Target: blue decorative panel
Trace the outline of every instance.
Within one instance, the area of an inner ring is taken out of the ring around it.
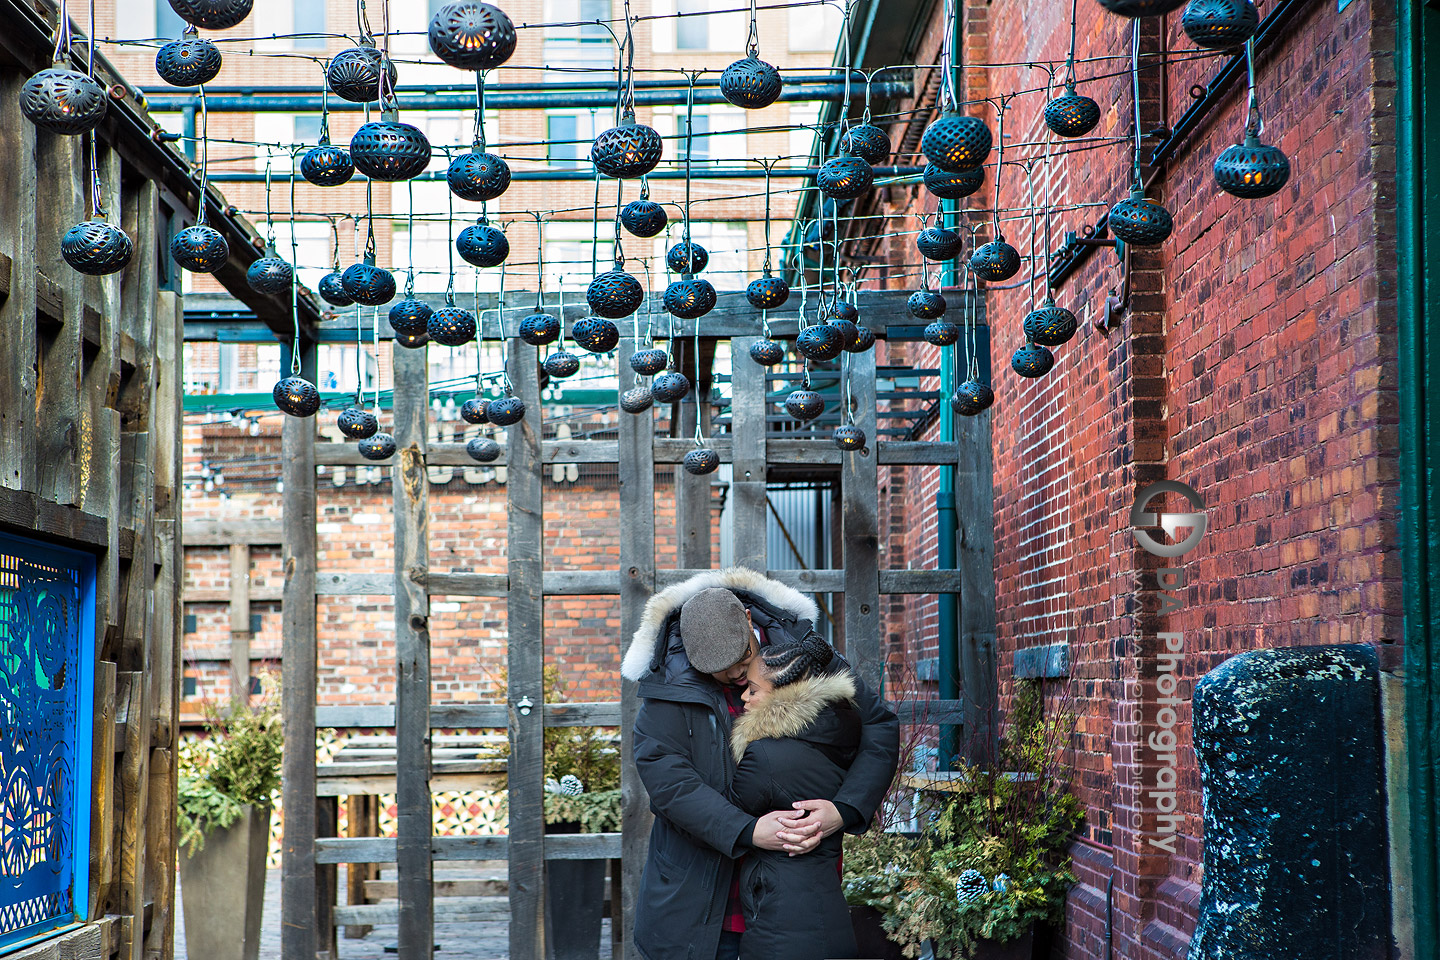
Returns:
[[[89,555],[0,534],[0,949],[74,922],[86,910],[88,880],[94,659],[94,559]]]

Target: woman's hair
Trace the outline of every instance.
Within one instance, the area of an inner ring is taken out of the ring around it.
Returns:
[[[818,633],[811,631],[798,641],[762,647],[759,654],[773,685],[779,688],[813,675],[826,675],[836,671],[828,668],[844,666],[831,646]]]

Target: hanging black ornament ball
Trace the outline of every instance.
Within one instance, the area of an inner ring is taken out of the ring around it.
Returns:
[[[395,295],[396,287],[394,277],[389,271],[379,267],[368,260],[353,264],[344,271],[341,278],[344,289],[354,302],[368,306],[380,306],[389,302]]]
[[[66,232],[61,241],[61,252],[67,263],[79,272],[94,276],[113,274],[123,269],[130,261],[133,254],[133,245],[129,237],[118,227],[102,219],[97,218],[79,223]]]
[[[475,338],[476,330],[476,318],[471,312],[453,304],[447,304],[432,313],[427,322],[427,331],[430,339],[440,344],[453,347],[467,344]]]
[[[949,401],[955,413],[965,416],[975,416],[991,406],[994,401],[994,393],[990,386],[974,379],[968,379],[959,385],[955,393]]]
[[[1068,84],[1064,94],[1048,102],[1044,109],[1044,120],[1048,128],[1057,135],[1071,138],[1085,135],[1096,127],[1100,119],[1100,109],[1098,103],[1090,97],[1077,93],[1073,84]]]
[[[1167,210],[1159,203],[1145,197],[1142,188],[1137,185],[1131,188],[1130,195],[1112,208],[1107,219],[1109,230],[1118,239],[1135,247],[1148,247],[1161,245],[1173,231],[1173,220]]]
[[[788,284],[783,278],[773,276],[768,273],[753,281],[747,286],[746,296],[750,304],[758,309],[775,309],[783,305],[788,299],[790,290]]]
[[[1055,304],[1053,297],[1047,296],[1040,306],[1025,316],[1023,323],[1023,330],[1028,340],[1046,347],[1061,345],[1069,341],[1077,332],[1078,321],[1074,313]]]
[[[663,150],[663,141],[653,128],[636,122],[633,115],[627,115],[621,125],[605,130],[595,139],[590,150],[590,159],[602,174],[616,178],[636,178],[650,172],[660,160]]]
[[[1019,271],[1021,263],[1018,251],[1004,240],[1002,236],[979,247],[972,254],[969,261],[970,271],[980,279],[990,282],[999,282],[1010,279]]]
[[[478,436],[473,438],[466,443],[466,453],[477,462],[488,463],[495,461],[501,453],[501,446],[491,437]]]
[[[488,423],[488,401],[478,396],[465,401],[460,408],[461,417],[465,422],[478,425]]]
[[[288,415],[303,418],[313,416],[319,409],[321,402],[320,393],[315,385],[302,377],[292,376],[278,381],[272,391],[272,396],[278,408]]]
[[[473,150],[453,158],[447,170],[446,178],[450,189],[460,199],[475,202],[495,200],[507,190],[511,182],[511,172],[507,163],[500,157],[487,152]]]
[[[580,359],[567,351],[561,350],[546,356],[542,362],[542,369],[552,377],[559,379],[567,378],[574,375],[580,369]]]
[[[394,342],[398,345],[410,349],[418,349],[425,346],[429,340],[427,331],[421,331],[417,333],[404,333],[396,332]]]
[[[988,127],[979,118],[955,113],[947,113],[926,129],[922,137],[921,150],[930,163],[946,171],[962,171],[981,165],[989,155],[993,144],[993,137]]]
[[[1182,16],[1181,24],[1186,35],[1198,46],[1209,49],[1226,50],[1241,46],[1256,33],[1259,23],[1259,16],[1254,0],[1190,0]]]
[[[835,359],[844,350],[844,343],[840,331],[828,324],[817,324],[806,328],[796,337],[796,350],[811,361],[827,361]]]
[[[690,392],[690,383],[684,375],[674,371],[670,371],[655,378],[651,385],[651,390],[656,400],[665,403],[674,403],[679,401]]]
[[[508,426],[517,423],[525,417],[525,404],[519,397],[507,396],[489,402],[488,414],[492,423],[498,426]]]
[[[845,348],[848,353],[862,353],[870,349],[874,346],[876,339],[874,331],[865,325],[857,325],[857,335],[854,342]]]
[[[1011,365],[1016,373],[1027,378],[1038,378],[1047,373],[1054,366],[1054,354],[1044,346],[1028,342],[1018,349],[1012,357]]]
[[[318,186],[328,187],[341,185],[348,182],[354,176],[355,166],[348,151],[327,142],[323,142],[302,155],[300,167],[302,175],[306,181]]]
[[[431,307],[423,300],[408,297],[391,306],[388,315],[389,323],[397,335],[406,335],[410,336],[425,335],[428,341],[428,324],[433,312]]]
[[[951,321],[939,319],[928,324],[923,333],[924,338],[928,343],[938,346],[948,346],[958,342],[960,331],[958,325]]]
[[[389,88],[393,90],[397,77],[395,65],[371,44],[344,49],[333,57],[326,69],[326,82],[331,92],[349,102],[365,103],[378,101],[382,63],[387,76]]]
[[[253,0],[169,0],[170,6],[185,21],[198,27],[213,30],[222,30],[237,25],[249,15],[253,6]]]
[[[156,56],[155,67],[157,74],[168,84],[181,87],[198,86],[209,82],[217,76],[222,66],[222,56],[214,43],[207,39],[193,36],[167,42],[161,47]]]
[[[630,414],[637,414],[645,412],[653,406],[654,398],[650,387],[641,385],[624,392],[620,397],[619,404],[623,411]]]
[[[665,351],[656,348],[634,352],[629,359],[630,366],[636,373],[646,376],[654,376],[667,368],[669,360],[668,355]]]
[[[294,271],[292,265],[278,257],[266,255],[252,262],[247,271],[247,283],[255,291],[262,294],[275,294],[288,293],[294,278]]]
[[[696,319],[710,312],[718,301],[715,289],[707,280],[700,278],[687,278],[669,284],[664,295],[664,307],[667,312],[682,319]]]
[[[846,318],[837,316],[828,321],[827,325],[836,330],[840,337],[842,350],[848,350],[853,343],[859,338],[859,328],[854,321]]]
[[[754,56],[749,56],[730,64],[723,72],[719,83],[722,96],[733,105],[747,109],[758,109],[767,107],[776,101],[782,91],[782,81],[778,70],[772,65]]]
[[[389,182],[398,182],[411,179],[425,170],[431,160],[431,146],[425,134],[413,125],[393,120],[382,120],[363,124],[352,138],[349,151],[354,165],[357,170],[374,180]]]
[[[825,404],[821,394],[806,388],[796,390],[789,394],[785,401],[785,407],[788,413],[794,418],[801,421],[809,421],[815,419],[823,413]]]
[[[925,168],[925,187],[932,195],[944,200],[958,200],[962,197],[968,197],[985,184],[985,167],[975,167],[969,170],[960,170],[952,173],[948,170],[942,170],[933,163],[926,163]]]
[[[844,300],[836,300],[832,306],[832,314],[834,318],[841,320],[846,320],[854,323],[858,322],[859,316],[858,310],[854,304]]]
[[[95,128],[107,113],[107,99],[104,87],[86,74],[57,65],[38,72],[26,81],[20,92],[20,108],[25,117],[38,127],[60,135],[77,135],[86,133]]]
[[[344,290],[342,275],[338,272],[332,272],[324,276],[319,282],[318,291],[321,297],[330,305],[340,307],[351,305],[355,302]]]
[[[441,6],[430,22],[428,36],[430,48],[439,59],[453,67],[471,71],[489,70],[506,62],[515,51],[517,36],[512,21],[502,10],[488,3],[461,0]]]
[[[848,200],[859,196],[871,187],[874,175],[872,166],[861,157],[850,155],[846,155],[833,158],[825,162],[818,171],[816,181],[821,192],[827,197],[839,200]]]
[[[456,250],[465,261],[475,266],[485,268],[498,266],[507,258],[510,250],[508,239],[502,231],[486,223],[470,225],[460,233],[456,241]]]
[[[948,307],[942,295],[933,291],[925,290],[918,290],[911,294],[907,301],[907,307],[911,315],[916,318],[929,321],[942,317]]]
[[[924,258],[934,261],[943,261],[953,259],[959,251],[961,241],[958,234],[946,228],[938,226],[930,226],[920,231],[916,238],[916,246]]]
[[[668,216],[662,204],[645,199],[639,199],[626,204],[621,208],[620,217],[623,226],[633,235],[644,238],[654,237],[664,230],[668,222]]]
[[[863,430],[853,424],[842,424],[836,428],[832,435],[833,440],[837,447],[843,451],[852,452],[864,449],[866,442],[866,436]]]
[[[171,256],[183,269],[201,273],[214,273],[224,265],[229,255],[228,245],[220,233],[208,225],[198,224],[179,231],[171,241]]]
[[[1244,143],[1230,146],[1217,157],[1213,167],[1216,183],[1228,193],[1245,199],[1257,199],[1273,195],[1289,180],[1290,163],[1280,148],[1262,144],[1254,133],[1248,134]]]
[[[592,280],[587,289],[586,300],[591,310],[600,316],[616,319],[624,318],[634,313],[644,299],[644,289],[634,277],[621,270],[612,270],[599,275]]]
[[[682,241],[670,248],[666,255],[666,263],[669,270],[676,273],[685,274],[692,274],[702,272],[708,263],[708,252],[699,243]]]
[[[1173,11],[1182,5],[1186,0],[1099,0],[1101,6],[1112,13],[1122,16],[1133,18],[1163,15]]]
[[[612,320],[601,317],[591,316],[576,321],[572,328],[572,339],[587,351],[598,354],[608,353],[618,344],[619,336],[618,328]]]
[[[684,469],[690,474],[700,476],[707,475],[714,472],[720,466],[720,458],[716,452],[707,448],[693,450],[686,454],[683,463]]]
[[[526,343],[536,346],[542,346],[553,342],[558,338],[561,328],[560,320],[551,315],[543,313],[534,313],[523,318],[519,324],[518,335]]]
[[[395,454],[397,445],[392,433],[378,432],[369,437],[361,440],[356,444],[362,456],[368,460],[379,461],[388,459]]]
[[[769,339],[760,339],[751,344],[748,351],[751,358],[756,363],[767,367],[776,365],[782,362],[785,356],[784,348],[782,343]]]
[[[880,164],[889,157],[891,150],[891,143],[885,131],[875,125],[866,123],[848,129],[842,137],[840,144],[841,151],[861,158],[871,165]]]
[[[372,412],[353,404],[342,411],[337,420],[337,425],[342,435],[351,440],[361,440],[374,435],[378,430],[378,419]]]

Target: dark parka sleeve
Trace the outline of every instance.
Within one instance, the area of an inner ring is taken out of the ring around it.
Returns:
[[[845,831],[856,834],[865,833],[894,777],[899,757],[898,718],[857,674],[855,704],[860,714],[862,724],[858,754],[850,767],[843,784],[833,802],[845,821]]]
[[[684,705],[666,700],[642,699],[633,728],[636,768],[654,807],[675,826],[728,857],[735,858],[749,850],[757,818],[743,812],[702,778],[691,760],[685,734],[687,724]]]

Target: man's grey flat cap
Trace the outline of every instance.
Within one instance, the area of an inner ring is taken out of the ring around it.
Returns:
[[[728,669],[745,655],[753,635],[743,604],[731,591],[721,588],[709,588],[695,595],[681,606],[680,627],[683,642],[690,663],[701,673],[714,673]]]

